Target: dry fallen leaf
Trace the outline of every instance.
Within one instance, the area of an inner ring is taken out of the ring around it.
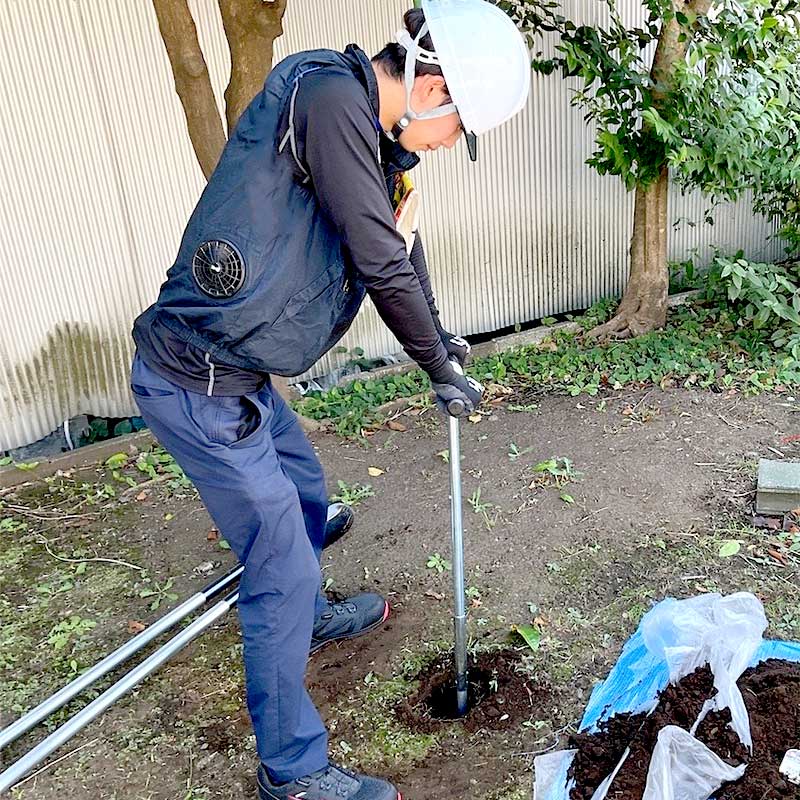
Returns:
[[[425,592],[425,596],[429,597],[438,601],[444,600],[445,594],[438,593],[432,590],[428,590]]]
[[[481,422],[483,418],[481,414],[479,413],[475,413],[470,415],[469,414],[468,420],[474,424],[477,424]]]
[[[128,629],[129,633],[134,634],[140,633],[146,629],[146,625],[141,622],[137,620],[130,620],[128,623]]]
[[[780,563],[785,565],[788,562],[784,554],[778,551],[771,549],[767,551],[772,558]]]
[[[377,477],[385,474],[385,470],[372,466],[368,467],[368,474],[373,477]]]
[[[405,432],[408,428],[400,422],[396,420],[389,420],[385,425],[391,430],[401,432]]]
[[[142,501],[146,499],[149,495],[149,493],[147,490],[143,490],[137,494],[135,498],[136,501]]]

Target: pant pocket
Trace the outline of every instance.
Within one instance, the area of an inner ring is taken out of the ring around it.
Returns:
[[[136,398],[145,400],[157,398],[175,397],[180,388],[167,380],[150,368],[136,351],[131,368],[130,381],[131,391]]]
[[[246,395],[231,397],[219,397],[209,398],[215,407],[213,428],[207,433],[211,441],[233,448],[239,448],[246,447],[256,441],[264,419],[262,410],[258,403]]]
[[[135,397],[144,399],[148,399],[174,396],[174,392],[161,388],[149,387],[134,383],[130,384],[131,390]]]

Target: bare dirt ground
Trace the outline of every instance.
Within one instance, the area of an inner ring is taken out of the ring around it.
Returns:
[[[470,646],[482,666],[486,696],[465,723],[431,719],[424,691],[439,681],[451,642],[450,542],[446,427],[433,410],[400,418],[406,431],[383,430],[364,443],[346,442],[325,433],[314,438],[334,492],[359,499],[355,527],[324,555],[323,575],[329,590],[344,596],[368,588],[388,595],[395,612],[382,632],[326,649],[311,659],[307,683],[330,728],[333,759],[393,779],[408,800],[463,796],[480,800],[519,800],[530,797],[532,756],[556,745],[574,728],[593,684],[604,676],[644,611],[661,598],[713,591],[753,590],[764,602],[775,638],[800,636],[798,559],[789,549],[795,534],[759,531],[750,525],[758,457],[799,458],[800,403],[784,395],[744,396],[654,389],[590,398],[514,398],[517,413],[500,406],[462,427]],[[144,479],[127,463],[104,495],[107,467],[24,487],[2,494],[0,582],[0,722],[7,722],[150,621],[234,563],[211,534],[212,524],[193,492],[161,481],[128,489],[119,478]],[[243,698],[240,635],[233,613],[57,753],[63,758],[14,791],[17,800],[182,800],[255,798],[255,751]],[[512,631],[512,625],[533,622],[541,632],[540,648],[534,653]],[[2,753],[6,766],[43,735],[40,730]],[[734,556],[719,555],[724,542],[741,544]],[[74,703],[56,717],[50,728],[81,706]]]

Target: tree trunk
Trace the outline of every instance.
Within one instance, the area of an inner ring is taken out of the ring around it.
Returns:
[[[640,335],[665,325],[669,279],[667,252],[667,200],[669,181],[667,165],[662,163],[656,183],[636,188],[633,231],[630,249],[630,275],[628,284],[615,316],[606,323],[591,330],[588,335],[597,338],[626,338]],[[655,85],[652,94],[653,105],[658,111],[671,90],[676,65],[684,60],[692,32],[691,27],[683,26],[674,17],[663,25],[651,68],[651,77]],[[677,11],[689,12],[700,16],[708,13],[713,0],[673,0],[673,8]],[[645,124],[642,131],[645,136],[650,132]]]
[[[160,32],[165,45],[175,81],[175,88],[184,109],[189,134],[194,150],[204,176],[208,178],[215,168],[226,142],[221,117],[216,104],[206,63],[199,44],[196,27],[186,0],[153,0]]]
[[[635,200],[634,225],[630,249],[631,272],[628,284],[615,316],[608,322],[593,329],[589,335],[601,338],[612,336],[623,338],[634,336],[662,327],[666,320],[668,284],[667,251],[667,215],[668,171],[664,166],[658,180],[646,187],[637,187]]]
[[[286,6],[286,0],[218,0],[226,36],[231,54],[231,76],[225,94],[228,135],[232,133],[241,114],[260,90],[271,68],[274,40],[283,33],[282,20]]]

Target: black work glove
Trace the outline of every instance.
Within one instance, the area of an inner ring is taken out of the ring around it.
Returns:
[[[469,358],[471,348],[469,344],[466,340],[439,327],[439,332],[442,342],[448,353],[449,358],[456,361],[461,367],[465,366]]]
[[[483,389],[482,385],[472,378],[464,376],[459,365],[454,364],[451,381],[444,383],[432,383],[436,396],[437,405],[442,412],[451,416],[458,417],[471,414],[477,407],[481,400]]]

